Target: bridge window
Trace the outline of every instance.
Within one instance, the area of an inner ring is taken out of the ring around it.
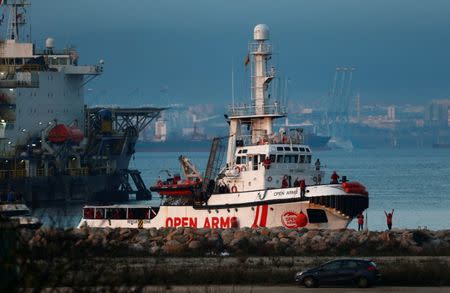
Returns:
[[[111,219],[126,219],[126,208],[109,208],[111,209],[106,209],[106,218]]]
[[[284,161],[284,156],[282,155],[278,155],[277,158],[277,163],[283,163]]]
[[[306,152],[310,152],[310,149],[308,148],[306,148]]]
[[[94,219],[94,209],[92,208],[84,208],[83,213],[83,218],[86,219]]]
[[[302,163],[300,164],[305,163],[305,155],[300,155],[300,162],[298,163]]]
[[[298,156],[296,155],[285,155],[284,162],[287,163],[297,163],[298,159]]]
[[[266,155],[261,154],[259,157],[261,158],[259,159],[261,163],[265,160],[266,156]]]
[[[284,147],[284,150],[287,151],[291,151],[291,148],[289,147]]]
[[[241,156],[243,157],[237,157],[237,159],[236,163],[239,164],[246,164],[247,160],[247,157],[245,156]]]
[[[301,148],[299,148],[301,152],[305,152],[305,148],[299,147]]]
[[[276,159],[276,155],[272,154],[271,153],[270,158],[271,163],[274,163]]]
[[[128,211],[128,219],[148,219],[149,217],[149,209],[147,208],[129,208]]]
[[[296,152],[300,151],[299,150],[299,148],[297,147],[293,147],[292,150]]]
[[[104,209],[102,208],[96,208],[95,211],[95,219],[104,219]]]
[[[277,147],[277,151],[283,151],[283,147]]]
[[[251,169],[255,170],[258,170],[258,155],[255,155],[253,158],[253,168]]]
[[[307,155],[306,158],[306,163],[311,163],[312,156],[311,155]]]

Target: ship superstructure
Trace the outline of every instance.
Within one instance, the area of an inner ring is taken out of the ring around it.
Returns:
[[[127,199],[131,189],[128,183],[128,176],[134,178],[141,195],[149,195],[137,171],[128,171],[128,163],[134,151],[134,146],[140,131],[161,112],[161,108],[86,108],[84,98],[85,85],[93,79],[103,73],[103,61],[90,65],[80,65],[78,52],[72,47],[57,49],[53,38],[47,38],[43,49],[32,43],[26,30],[28,2],[24,0],[11,0],[3,3],[9,18],[6,36],[0,43],[0,182],[1,192],[13,191],[22,194],[26,200],[36,202],[47,200],[81,200],[86,201]]]
[[[133,227],[137,228],[170,227],[228,228],[233,227],[271,227],[337,229],[346,228],[350,221],[368,207],[368,193],[363,185],[357,182],[347,182],[345,176],[340,183],[335,174],[331,183],[327,183],[321,164],[313,163],[313,153],[310,147],[303,143],[302,132],[298,129],[281,129],[274,131],[273,126],[274,120],[286,116],[286,110],[275,98],[269,95],[269,84],[275,76],[275,69],[269,63],[273,48],[269,42],[269,28],[261,23],[254,28],[254,41],[249,46],[249,62],[251,62],[251,105],[231,105],[228,117],[230,127],[227,144],[225,164],[221,164],[221,137],[213,140],[205,172],[202,179],[176,176],[169,178],[165,181],[159,180],[152,190],[158,191],[164,198],[163,204],[157,209],[141,205],[140,217],[136,218],[136,213],[125,206],[86,206],[80,224],[95,227]],[[119,210],[114,218],[107,216]]]

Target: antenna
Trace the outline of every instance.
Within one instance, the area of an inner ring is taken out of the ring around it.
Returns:
[[[233,62],[232,60],[231,69],[231,83],[232,99],[232,105],[234,108],[235,103],[235,99],[234,86],[234,69]]]

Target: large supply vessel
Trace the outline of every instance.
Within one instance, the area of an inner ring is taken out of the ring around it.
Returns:
[[[169,182],[158,182],[157,186],[164,198],[162,205],[158,207],[142,206],[86,206],[79,226],[104,227],[133,227],[137,228],[168,227],[226,228],[235,227],[268,227],[283,226],[289,228],[305,227],[309,228],[332,229],[346,228],[350,221],[368,207],[368,193],[362,184],[355,182],[338,181],[336,175],[330,184],[324,183],[325,173],[319,164],[312,164],[313,158],[312,148],[303,143],[303,137],[298,129],[289,130],[281,128],[278,132],[273,130],[274,121],[286,115],[285,107],[269,94],[269,84],[275,76],[275,68],[269,65],[273,48],[269,41],[269,28],[261,23],[254,28],[254,41],[249,44],[249,62],[251,62],[251,103],[247,105],[231,105],[228,113],[229,133],[226,150],[226,160],[222,165],[221,138],[214,138],[205,172],[201,181],[195,178],[195,169],[184,171],[186,179],[171,178]],[[180,190],[188,184],[192,184],[192,193],[167,194],[180,184]]]
[[[7,25],[0,44],[0,193],[14,192],[21,195],[26,201],[38,204],[43,201],[106,201],[127,200],[130,193],[137,193],[137,198],[148,198],[150,193],[143,183],[138,171],[128,169],[128,164],[134,152],[134,147],[139,134],[160,112],[161,108],[89,108],[85,105],[84,94],[86,84],[103,73],[103,61],[90,65],[80,65],[78,52],[72,46],[57,50],[54,38],[47,38],[43,49],[31,42],[27,16],[30,4],[25,0],[2,1],[3,16],[0,22]],[[135,180],[136,190],[132,190],[128,178]]]

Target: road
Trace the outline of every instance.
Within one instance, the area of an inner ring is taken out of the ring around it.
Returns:
[[[419,293],[423,292],[430,293],[445,293],[450,292],[450,287],[379,287],[359,289],[360,288],[333,288],[329,287],[309,289],[297,286],[170,286],[166,287],[162,286],[148,286],[144,287],[129,287],[111,288],[99,287],[95,288],[91,287],[84,289],[90,292],[110,292],[123,293],[127,292],[164,293],[236,293],[240,292],[247,293],[273,293],[277,292],[288,293],[297,293],[301,292],[308,293],[327,293],[332,291],[334,293],[357,293],[362,292],[366,293],[370,292],[372,293],[377,292],[381,293],[398,292]],[[51,289],[47,288],[40,292],[56,292],[67,293],[76,292],[80,291],[70,288],[55,288]],[[31,293],[33,289],[29,289]],[[27,289],[23,291],[28,292]]]

